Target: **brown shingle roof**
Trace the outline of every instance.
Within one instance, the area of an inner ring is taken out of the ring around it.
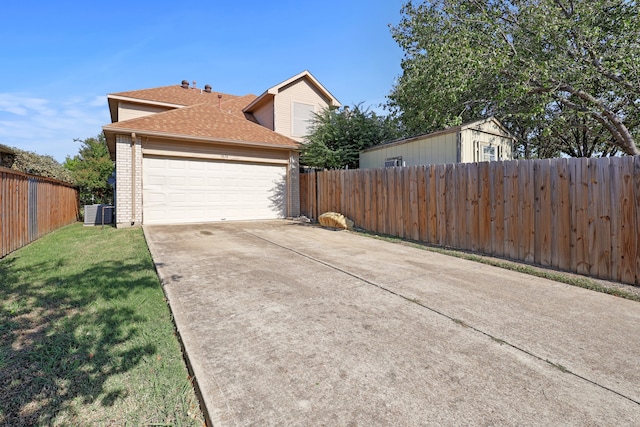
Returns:
[[[195,105],[110,124],[103,127],[104,131],[123,131],[146,132],[176,137],[191,137],[202,138],[226,142],[233,141],[262,144],[283,147],[298,148],[300,143],[246,119],[242,111],[238,111],[233,104],[224,103],[220,106],[207,102]]]
[[[226,101],[235,98],[244,98],[244,97],[216,92],[207,93],[203,89],[183,88],[179,85],[173,85],[154,88],[114,93],[109,96],[123,97],[156,102],[186,106],[194,105],[204,103],[218,104],[219,100],[217,95],[222,95],[222,100]],[[251,100],[255,99],[255,95],[247,95],[252,97]]]
[[[297,148],[301,145],[294,140],[277,133],[258,124],[251,114],[242,112],[244,108],[256,99],[255,95],[238,96],[219,92],[207,92],[201,89],[185,88],[179,85],[161,87],[109,94],[110,97],[153,102],[181,106],[175,109],[138,118],[113,123],[102,127],[107,132],[123,131],[132,132],[146,132],[170,136],[174,138],[202,138],[225,142],[237,141],[242,143],[271,145],[286,148]]]

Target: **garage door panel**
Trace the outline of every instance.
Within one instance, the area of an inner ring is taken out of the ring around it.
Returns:
[[[147,199],[145,201],[150,204],[154,205],[158,205],[166,203],[166,195],[162,193],[151,193]]]
[[[172,204],[178,203],[182,203],[186,201],[187,197],[185,194],[175,193],[170,193],[168,196],[168,201],[165,197],[165,201]]]
[[[147,224],[201,222],[228,220],[271,219],[283,217],[285,213],[283,192],[285,187],[286,167],[274,165],[239,163],[157,157],[145,157],[143,161],[143,221]]]
[[[168,163],[168,165],[166,167],[171,170],[183,170],[186,168],[184,162],[184,161],[179,160],[174,163]]]

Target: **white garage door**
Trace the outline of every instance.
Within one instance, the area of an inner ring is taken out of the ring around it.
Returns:
[[[230,220],[269,219],[285,217],[286,185],[286,166],[157,157],[144,157],[143,162],[143,223],[148,224],[164,224],[204,222]]]

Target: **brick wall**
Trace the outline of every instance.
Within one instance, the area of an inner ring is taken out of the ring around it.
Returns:
[[[117,227],[125,227],[142,224],[142,159],[141,138],[136,138],[135,149],[132,148],[130,135],[116,135],[116,223]],[[135,165],[135,176],[133,175],[132,169]],[[135,191],[135,202],[132,195]],[[133,157],[133,152],[135,152],[135,160]]]

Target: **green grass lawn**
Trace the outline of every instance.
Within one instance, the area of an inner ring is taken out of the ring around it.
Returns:
[[[91,227],[75,224],[54,232],[0,260],[0,425],[14,426],[35,425],[203,425],[204,421],[185,365],[170,313],[152,263],[141,229],[122,229]]]

